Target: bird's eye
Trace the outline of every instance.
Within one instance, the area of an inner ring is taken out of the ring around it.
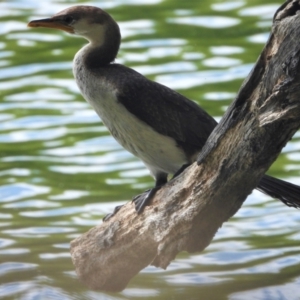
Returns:
[[[67,16],[64,16],[63,21],[68,24],[71,24],[74,20],[75,19],[71,16],[69,15],[65,15]]]

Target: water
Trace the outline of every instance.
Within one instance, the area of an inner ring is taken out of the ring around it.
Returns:
[[[251,299],[300,299],[300,212],[256,192],[251,195],[237,214],[220,229],[212,243],[204,252],[192,256],[182,252],[166,271],[149,267],[136,276],[122,293],[112,294],[90,291],[78,282],[69,254],[69,242],[95,225],[116,205],[126,202],[153,183],[142,163],[121,148],[110,136],[94,112],[79,94],[71,72],[72,57],[85,41],[53,30],[27,29],[25,24],[32,19],[46,17],[76,3],[76,1],[53,1],[12,0],[0,2],[0,154],[0,298],[7,299],[208,299],[246,300]],[[249,0],[216,1],[138,0],[108,1],[80,3],[100,6],[109,11],[120,24],[123,40],[118,62],[126,64],[150,78],[176,89],[188,97],[195,100],[219,121],[256,60],[268,36],[272,17],[280,2]],[[269,174],[300,184],[299,132],[270,169]]]

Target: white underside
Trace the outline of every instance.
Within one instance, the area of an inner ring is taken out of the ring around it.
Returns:
[[[78,59],[84,51],[84,47],[75,55],[73,71],[75,78],[82,94],[88,103],[92,106],[115,139],[127,150],[141,159],[155,178],[160,172],[174,174],[181,166],[187,162],[186,158],[182,150],[176,144],[174,140],[158,133],[145,123],[141,121],[127,110],[121,103],[117,101],[116,92],[116,88],[110,83],[99,79],[93,74],[85,69],[80,63],[83,59]]]

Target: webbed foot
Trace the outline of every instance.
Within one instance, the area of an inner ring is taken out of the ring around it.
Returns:
[[[142,213],[145,207],[149,205],[150,203],[150,202],[156,193],[162,186],[161,184],[161,186],[157,186],[149,190],[148,190],[141,194],[133,198],[133,200],[132,200],[135,204],[135,208],[138,214]]]

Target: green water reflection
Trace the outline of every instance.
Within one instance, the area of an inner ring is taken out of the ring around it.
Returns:
[[[149,267],[139,274],[121,294],[107,294],[90,291],[78,283],[69,254],[69,241],[100,222],[101,218],[115,206],[126,201],[154,183],[140,161],[123,150],[110,136],[93,111],[78,92],[71,70],[73,56],[86,41],[54,31],[26,29],[28,20],[53,14],[78,1],[51,1],[13,0],[0,3],[0,155],[0,298],[11,299],[226,299],[299,299],[300,273],[300,216],[298,211],[291,209],[256,192],[251,195],[237,215],[224,225],[206,251],[197,255],[180,254],[166,271]],[[259,54],[268,36],[273,14],[281,3],[255,0],[210,1],[146,0],[108,1],[80,2],[99,6],[111,13],[120,24],[123,40],[118,62],[126,64],[152,79],[172,87],[198,103],[219,120],[235,95]],[[270,171],[272,175],[300,184],[298,151],[300,147],[298,133],[285,149]]]

